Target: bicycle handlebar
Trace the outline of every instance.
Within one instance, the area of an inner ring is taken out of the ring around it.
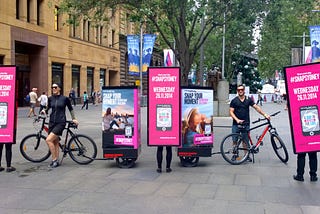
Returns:
[[[72,121],[67,120],[66,123],[68,124],[68,128],[74,128],[74,129],[78,128],[78,125],[77,125]]]
[[[252,122],[252,124],[254,124],[265,120],[269,120],[266,118],[261,118],[257,119],[257,120]],[[272,114],[270,114],[270,117],[273,117],[280,113],[282,111],[277,111],[279,112],[276,112]]]

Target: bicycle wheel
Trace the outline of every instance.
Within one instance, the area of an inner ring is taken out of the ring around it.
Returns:
[[[247,142],[242,138],[241,134],[235,133],[226,136],[223,140],[220,146],[220,151],[224,160],[225,160],[229,163],[234,165],[238,165],[246,161],[249,155],[249,151],[250,147],[248,142]]]
[[[23,157],[27,160],[33,162],[41,162],[49,158],[50,154],[51,154],[49,149],[46,143],[46,137],[42,135],[40,136],[37,134],[30,134],[23,138],[20,144],[20,151]]]
[[[97,153],[97,147],[94,141],[89,137],[85,135],[79,134],[70,139],[68,145],[68,149],[70,157],[77,163],[83,165],[91,163],[96,157]]]
[[[287,162],[289,158],[287,149],[286,149],[285,145],[282,140],[277,134],[273,133],[272,135],[271,133],[271,143],[274,150],[278,158],[284,163],[286,163]]]
[[[197,166],[197,165],[199,161],[199,157],[185,157],[181,156],[180,159],[181,165],[185,167],[193,167]]]

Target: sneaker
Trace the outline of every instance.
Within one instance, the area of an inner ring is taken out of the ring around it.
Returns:
[[[0,167],[0,172],[4,170],[4,168],[2,167]]]
[[[55,161],[52,161],[48,167],[51,168],[55,168],[59,166],[59,164],[58,160],[53,160]]]
[[[162,171],[161,168],[157,168],[156,172],[157,171],[159,173],[163,172]]]
[[[318,177],[316,176],[311,176],[310,179],[311,182],[316,182],[318,179]]]
[[[298,181],[303,182],[304,180],[303,176],[299,175],[295,175],[294,174],[293,179]]]
[[[166,168],[166,172],[169,173],[173,170],[170,168]]]
[[[16,168],[15,168],[11,166],[12,167],[7,167],[6,172],[12,172],[16,170]]]

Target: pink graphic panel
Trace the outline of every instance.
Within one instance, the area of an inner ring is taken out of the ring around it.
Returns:
[[[320,79],[320,63],[315,63],[313,64],[308,64],[300,66],[294,66],[285,68],[285,76],[288,98],[289,112],[291,127],[291,132],[294,150],[295,153],[315,151],[320,151],[320,137],[319,114],[319,101],[320,95],[319,91]]]
[[[148,146],[180,146],[180,115],[179,111],[180,107],[180,69],[176,67],[150,67],[148,74],[149,74],[148,79]]]

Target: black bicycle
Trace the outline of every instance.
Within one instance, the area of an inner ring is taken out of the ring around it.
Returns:
[[[63,144],[59,142],[59,145],[63,154],[60,165],[68,153],[72,160],[79,164],[85,165],[90,163],[96,158],[97,154],[97,147],[93,139],[85,135],[76,133],[77,125],[71,121],[66,121],[66,125],[65,129],[67,130],[64,140]],[[34,162],[40,162],[44,161],[49,158],[51,154],[46,142],[46,137],[43,133],[48,133],[48,123],[44,120],[46,120],[46,116],[42,115],[34,119],[33,123],[34,127],[38,130],[37,133],[28,135],[21,140],[20,147],[20,151],[23,157],[29,161]],[[72,131],[73,128],[76,131]]]
[[[231,164],[238,165],[244,162],[248,159],[250,153],[252,154],[254,163],[254,154],[257,154],[261,145],[263,145],[263,140],[267,132],[269,132],[271,144],[274,151],[276,155],[283,163],[287,162],[289,158],[287,149],[283,141],[280,137],[276,130],[272,125],[270,120],[265,118],[259,119],[253,122],[253,124],[264,121],[266,121],[256,126],[249,129],[249,131],[245,130],[245,124],[239,126],[240,133],[233,133],[226,136],[223,140],[220,146],[220,151],[224,159]],[[258,128],[265,126],[262,133],[258,138],[256,143],[254,143],[250,135],[250,131]],[[270,115],[271,117],[275,116],[281,112],[279,111]],[[246,138],[250,140],[247,142]]]

